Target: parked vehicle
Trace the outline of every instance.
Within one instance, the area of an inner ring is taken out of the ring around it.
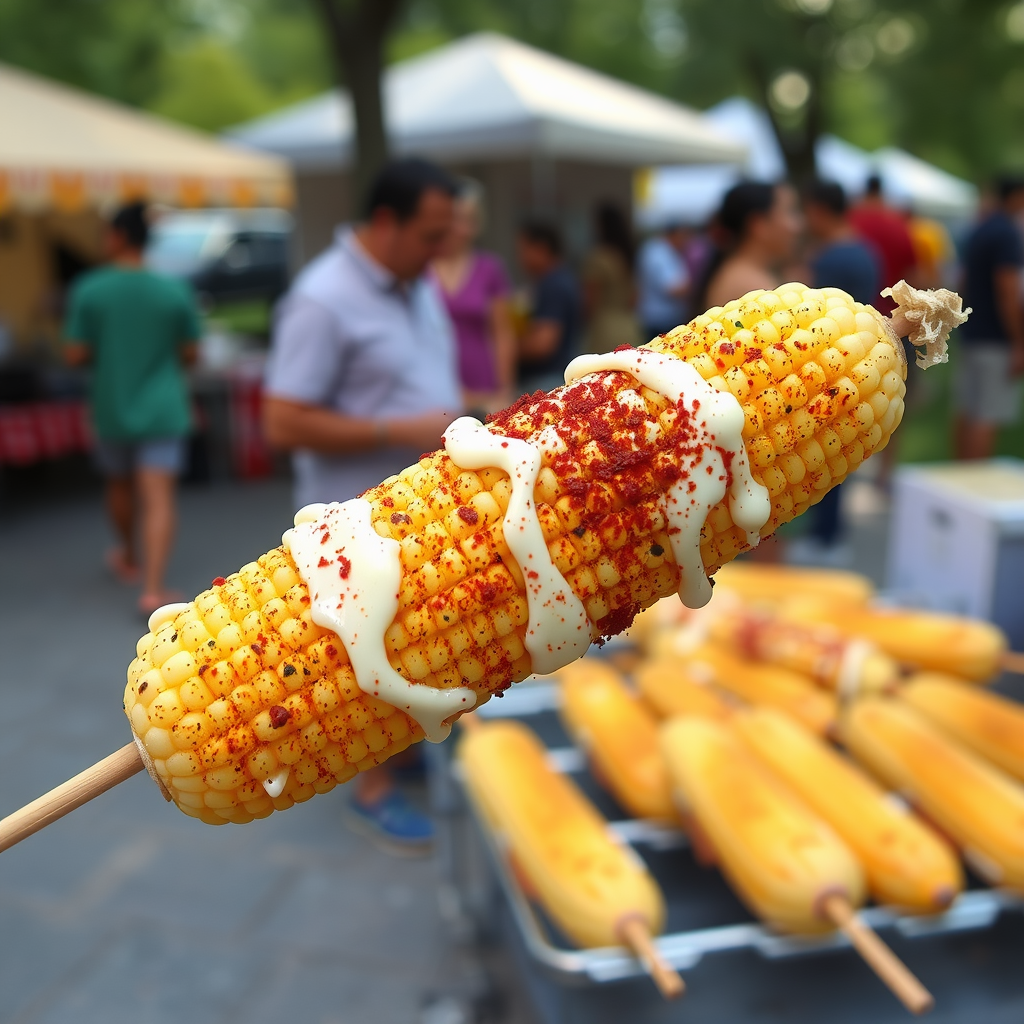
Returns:
[[[290,275],[289,243],[294,221],[286,211],[277,209],[207,209],[190,211],[173,211],[165,214],[154,224],[146,254],[146,265],[157,271],[188,280],[193,286],[201,305],[208,307],[239,300],[261,299],[273,303],[287,290]]]

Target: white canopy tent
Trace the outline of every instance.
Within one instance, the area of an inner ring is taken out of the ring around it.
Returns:
[[[638,211],[639,222],[649,227],[673,218],[693,225],[704,223],[714,212],[726,190],[742,177],[768,181],[782,180],[786,172],[784,159],[766,112],[747,99],[737,97],[724,101],[704,114],[721,133],[748,144],[748,159],[742,167],[669,167],[654,171],[640,192],[644,198]],[[852,197],[862,194],[868,177],[875,172],[881,176],[885,193],[893,204],[911,206],[917,213],[953,221],[972,217],[978,206],[978,193],[976,187],[902,150],[888,146],[872,154],[831,134],[820,137],[814,147],[818,174],[825,178],[839,182]]]
[[[634,169],[645,165],[742,161],[747,147],[715,129],[701,114],[658,96],[496,34],[481,32],[389,68],[385,75],[383,94],[388,133],[394,152],[423,155],[482,179],[490,192],[491,240],[508,249],[512,221],[504,221],[530,209],[560,210],[606,196],[630,203],[629,179]],[[300,214],[308,255],[327,242],[326,225],[351,213],[338,182],[352,155],[352,103],[339,89],[228,131],[232,141],[288,158],[297,172]]]
[[[33,211],[52,209],[72,212],[137,196],[177,205],[287,205],[291,198],[291,177],[286,163],[278,158],[241,149],[203,133],[5,65],[0,67],[0,213],[12,208]]]
[[[745,161],[740,164],[662,167],[641,178],[637,208],[637,221],[642,227],[653,228],[668,221],[678,221],[695,226],[705,224],[716,211],[725,192],[742,178],[765,181],[778,181],[786,176],[786,164],[770,121],[764,111],[743,97],[732,97],[705,111],[705,117],[720,133],[747,146]]]
[[[745,146],[720,133],[698,113],[666,99],[497,34],[479,33],[391,67],[386,73],[383,87],[385,114],[390,141],[397,153],[415,153],[447,162],[542,156],[552,159],[596,160],[633,166],[672,163],[736,162],[743,159]],[[352,138],[352,114],[349,96],[339,89],[231,130],[227,136],[248,146],[286,156],[299,170],[311,167],[339,167],[350,161]]]

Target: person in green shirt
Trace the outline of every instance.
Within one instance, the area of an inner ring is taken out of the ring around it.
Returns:
[[[201,326],[189,285],[151,272],[142,265],[148,230],[145,205],[137,203],[122,208],[109,223],[106,240],[109,263],[81,276],[72,288],[65,330],[67,361],[72,365],[91,367],[90,401],[96,440],[95,459],[107,482],[107,506],[119,543],[108,555],[109,566],[125,582],[143,581],[139,609],[146,615],[175,597],[164,588],[164,575],[176,528],[175,487],[184,462],[186,438],[192,426],[184,367],[194,361]]]

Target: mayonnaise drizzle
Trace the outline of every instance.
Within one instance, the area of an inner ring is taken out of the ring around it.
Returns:
[[[359,688],[407,712],[422,728],[427,739],[439,743],[451,730],[445,719],[474,706],[477,697],[469,687],[443,689],[405,679],[388,662],[384,637],[397,612],[402,573],[399,544],[373,530],[370,503],[358,498],[339,504],[307,506],[295,515],[295,526],[282,538],[311,592],[313,622],[336,633],[345,645]],[[662,500],[674,558],[681,572],[679,596],[688,607],[702,607],[712,596],[700,553],[700,533],[709,511],[728,495],[730,516],[755,546],[772,509],[768,491],[751,476],[742,437],[744,414],[734,396],[714,390],[684,359],[639,349],[576,358],[564,372],[567,384],[589,374],[621,370],[674,404],[683,400],[699,429],[680,478]],[[535,506],[534,493],[544,450],[557,453],[564,444],[555,429],[547,428],[530,442],[495,434],[474,418],[463,417],[450,424],[444,436],[446,451],[456,466],[469,471],[495,467],[508,473],[512,490],[503,523],[503,536],[525,579],[529,619],[525,642],[535,673],[548,674],[583,655],[591,643],[591,626],[585,608],[551,560]],[[287,782],[287,776],[265,781],[268,793]],[[728,470],[722,452],[732,454]],[[621,403],[634,401],[624,392]]]
[[[533,672],[541,674],[551,673],[582,656],[591,644],[591,627],[585,608],[552,561],[544,537],[534,502],[534,491],[541,466],[541,448],[560,444],[555,432],[539,439],[537,444],[492,433],[479,421],[471,417],[462,417],[451,424],[444,433],[445,448],[452,461],[461,469],[476,470],[492,467],[504,470],[510,478],[512,492],[503,522],[503,536],[522,573],[526,589],[529,620],[524,644],[531,657]]]
[[[161,626],[167,622],[171,621],[181,612],[191,607],[190,603],[184,602],[176,602],[161,606],[151,613],[147,623],[150,633],[155,632]]]
[[[707,383],[691,364],[675,356],[646,349],[633,349],[605,354],[580,356],[571,362],[564,373],[567,384],[589,374],[618,370],[631,374],[642,385],[658,393],[674,404],[682,400],[702,435],[697,437],[693,456],[687,456],[680,480],[667,490],[662,507],[670,526],[669,533],[673,556],[681,574],[679,597],[687,607],[701,607],[711,599],[712,589],[704,569],[700,548],[700,533],[709,512],[728,495],[729,509],[734,523],[746,532],[749,545],[757,545],[760,531],[771,514],[771,500],[766,488],[752,479],[742,436],[745,416],[739,403],[731,394],[720,392]],[[722,451],[731,453],[731,463],[727,471]]]
[[[336,633],[344,644],[359,688],[404,711],[420,725],[428,741],[441,742],[452,728],[444,720],[457,712],[472,709],[477,698],[469,687],[439,688],[407,680],[392,668],[387,657],[384,636],[397,614],[402,575],[399,543],[381,536],[372,528],[370,503],[358,497],[345,502],[305,508],[295,515],[295,526],[282,537],[311,593],[311,617],[315,623]]]
[[[285,767],[262,782],[264,789],[271,798],[275,799],[282,794],[288,781],[290,774],[290,767]]]

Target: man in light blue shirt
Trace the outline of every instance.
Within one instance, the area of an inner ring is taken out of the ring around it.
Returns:
[[[681,225],[673,224],[666,227],[663,232],[648,239],[641,247],[637,265],[638,295],[638,315],[644,331],[645,340],[667,332],[686,321],[686,300],[691,284],[690,274],[683,253],[686,242],[686,231]]]
[[[279,307],[265,382],[264,420],[267,437],[274,446],[292,451],[296,482],[296,505],[348,500],[417,461],[422,452],[438,449],[443,430],[462,410],[453,330],[434,290],[422,275],[447,232],[452,218],[454,185],[443,171],[423,161],[408,159],[386,166],[371,191],[364,224],[339,229],[334,245],[303,269]]]
[[[339,230],[334,245],[310,263],[297,278],[278,311],[265,381],[264,426],[269,443],[292,452],[296,479],[296,505],[348,500],[416,462],[422,453],[440,448],[442,431],[462,412],[453,330],[434,290],[422,277],[449,230],[453,216],[454,182],[440,169],[421,160],[405,159],[386,165],[371,188],[363,224]],[[356,776],[348,804],[348,820],[359,830],[368,833],[385,848],[412,852],[429,849],[433,834],[432,822],[409,803],[384,765]]]

